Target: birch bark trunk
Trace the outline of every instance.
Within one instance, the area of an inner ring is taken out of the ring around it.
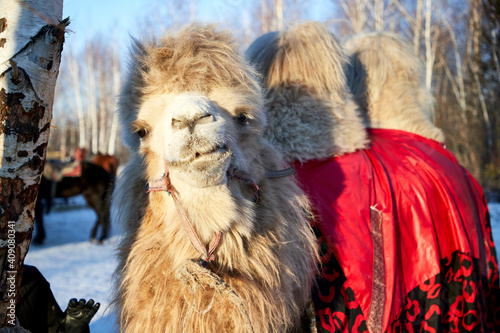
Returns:
[[[114,155],[115,151],[118,129],[118,118],[116,110],[117,110],[117,97],[119,93],[121,77],[120,66],[119,61],[118,52],[115,48],[112,53],[112,63],[113,71],[112,69],[113,87],[113,105],[112,110],[113,110],[109,141],[108,144],[108,154]]]
[[[79,136],[78,147],[83,147],[88,148],[86,135],[86,131],[85,120],[83,110],[82,96],[80,84],[80,71],[78,62],[75,56],[76,52],[73,52],[69,58],[66,54],[66,58],[68,61],[68,66],[67,66],[70,77],[71,77],[74,89],[75,106],[77,111],[79,131]]]
[[[90,138],[89,145],[92,154],[97,154],[98,150],[98,112],[97,105],[96,86],[96,82],[94,66],[94,50],[91,44],[86,53],[87,74],[86,81],[86,89],[87,109],[86,113],[90,115],[90,119],[91,133]]]
[[[104,67],[103,63],[106,53],[99,53],[97,60],[97,71],[96,75],[99,79],[99,89],[98,87],[99,95],[98,118],[99,126],[98,130],[99,136],[98,149],[98,153],[107,154],[107,143],[106,139],[108,132],[106,124],[108,123],[107,106],[107,100],[109,97],[106,92],[107,88],[107,74]],[[107,52],[104,49],[103,52]]]
[[[431,90],[432,82],[432,78],[434,63],[434,56],[432,50],[431,30],[432,8],[432,0],[426,0],[425,15],[425,32],[424,34],[426,50],[426,61],[425,65],[426,71],[426,77],[425,81],[427,89]]]
[[[34,215],[33,210],[37,195],[39,183],[46,156],[46,149],[49,136],[56,79],[58,75],[65,28],[69,23],[68,19],[61,21],[63,0],[25,0],[23,1],[0,1],[0,8],[0,103],[0,326],[15,326],[15,307],[23,269],[23,263],[30,244],[33,227]]]

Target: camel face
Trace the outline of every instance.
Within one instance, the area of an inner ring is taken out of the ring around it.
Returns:
[[[222,110],[211,100],[200,94],[187,92],[176,96],[158,96],[145,103],[144,107],[156,114],[145,122],[151,130],[150,137],[144,136],[141,145],[143,151],[146,146],[166,163],[171,174],[177,174],[181,180],[193,186],[200,187],[215,185],[224,181],[226,171],[229,165],[231,157],[230,145],[226,143],[230,139],[228,133],[228,125],[231,121],[230,116]],[[138,123],[140,128],[141,119]]]
[[[147,98],[140,109],[138,119],[133,123],[139,135],[142,136],[140,149],[142,153],[151,152],[158,158],[157,165],[167,165],[173,184],[177,181],[186,183],[193,187],[206,187],[220,185],[227,181],[226,171],[231,164],[241,166],[247,165],[237,142],[245,138],[240,132],[250,126],[252,114],[248,111],[253,107],[239,97],[229,98],[227,93],[221,94],[215,91],[209,94],[186,92],[177,95],[171,94],[156,95]],[[257,112],[253,112],[253,119],[257,116]],[[160,168],[159,173],[166,171]]]

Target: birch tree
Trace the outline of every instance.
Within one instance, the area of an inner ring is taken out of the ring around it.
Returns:
[[[435,58],[432,47],[431,29],[432,19],[432,0],[426,0],[425,13],[425,28],[424,32],[425,48],[426,52],[425,53],[426,57],[425,68],[426,77],[425,81],[427,89],[431,90],[432,82],[432,77],[434,65],[434,60]],[[436,43],[436,41],[433,42]]]
[[[283,0],[273,0],[276,14],[275,17],[275,29],[281,32],[284,28],[284,15]]]
[[[469,54],[468,59],[475,85],[482,113],[487,136],[487,148],[488,154],[491,150],[493,145],[493,135],[491,129],[491,124],[479,76],[479,62],[480,32],[480,19],[482,8],[480,5],[479,0],[474,0],[470,2],[471,17],[470,22],[470,31],[472,46],[468,51]]]
[[[98,150],[97,152],[103,153],[107,153],[107,142],[106,140],[108,132],[107,127],[107,111],[109,107],[109,95],[106,90],[107,90],[107,72],[104,63],[104,57],[106,54],[100,53],[96,54],[97,58],[97,73],[95,74],[98,78],[99,83],[97,88],[99,92],[98,102],[99,124]],[[103,50],[100,46],[98,50]]]
[[[112,57],[111,61],[112,65],[112,71],[113,93],[112,114],[109,140],[108,143],[108,154],[115,155],[115,151],[118,129],[118,118],[116,110],[117,110],[117,97],[119,93],[120,86],[121,74],[118,52],[115,47],[112,52]]]
[[[68,56],[66,53],[67,72],[71,79],[73,86],[73,90],[74,106],[77,112],[79,128],[79,141],[78,145],[81,147],[87,147],[85,120],[83,110],[82,95],[82,91],[80,85],[80,67],[78,62],[74,51]]]
[[[341,0],[340,3],[341,7],[343,10],[344,14],[351,24],[352,26],[352,30],[355,34],[365,30],[367,23],[367,14],[366,16],[367,10],[368,0],[356,0],[352,1],[346,0]]]
[[[416,13],[413,26],[414,35],[413,42],[413,48],[415,53],[418,54],[420,50],[420,46],[421,38],[420,36],[422,28],[422,16],[423,0],[418,0],[417,2],[417,6]],[[425,21],[430,23],[430,19]]]
[[[69,23],[67,19],[61,22],[63,0],[53,0],[39,1],[35,0],[15,1],[0,1],[0,21],[2,22],[0,32],[0,214],[0,326],[13,326],[15,322],[15,308],[22,275],[24,259],[29,247],[33,228],[34,215],[33,211],[41,175],[45,160],[47,143],[49,135],[55,85],[58,74],[65,29]]]
[[[94,58],[94,48],[92,44],[89,44],[86,51],[86,61],[87,71],[85,87],[86,95],[86,112],[87,116],[90,116],[90,121],[91,135],[88,135],[87,138],[89,144],[86,146],[90,147],[92,155],[98,153],[98,115],[96,89],[96,80],[94,66],[95,59]]]
[[[455,62],[455,71],[453,74],[451,71],[446,60],[445,60],[443,55],[440,55],[440,62],[444,69],[449,80],[451,84],[452,89],[457,101],[460,108],[461,113],[460,114],[464,122],[466,121],[467,102],[466,98],[465,81],[465,74],[464,76],[465,69],[462,63],[462,59],[454,30],[452,28],[446,17],[446,15],[442,15],[441,18],[449,35],[453,49],[454,58]]]
[[[384,28],[384,1],[382,0],[374,0],[373,8],[374,7],[375,30],[383,30]]]

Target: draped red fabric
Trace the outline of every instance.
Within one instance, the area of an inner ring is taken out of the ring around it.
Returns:
[[[313,297],[320,331],[410,331],[431,326],[438,330],[481,331],[500,331],[498,264],[491,235],[488,208],[480,185],[457,161],[454,156],[439,143],[408,132],[394,130],[372,129],[368,131],[372,145],[367,149],[325,160],[317,160],[295,165],[299,182],[314,204],[319,218],[316,225],[320,238],[336,262],[322,268],[321,282]],[[457,312],[453,304],[463,300],[464,307],[459,302],[461,314]]]

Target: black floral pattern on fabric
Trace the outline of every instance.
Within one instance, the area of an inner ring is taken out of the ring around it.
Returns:
[[[345,286],[346,278],[338,262],[321,235],[320,231],[314,226],[320,248],[320,256],[322,264],[320,268],[321,273],[316,280],[317,283],[312,292],[312,296],[316,317],[316,328],[318,333],[329,332],[368,332],[366,320],[351,288]],[[336,309],[332,313],[332,309]]]
[[[410,292],[405,300],[401,313],[391,325],[391,332],[497,332],[500,327],[498,322],[500,313],[494,313],[494,309],[498,309],[498,280],[495,287],[486,277],[480,278],[479,273],[479,262],[468,254],[457,251],[448,257],[441,260],[441,273],[424,282]]]
[[[500,294],[498,262],[492,237],[489,215],[487,215],[486,263],[488,275],[481,278],[479,260],[466,253],[457,251],[447,257],[440,259],[441,273],[422,283],[408,294],[399,315],[389,326],[388,332],[426,332],[430,333],[453,332],[500,332]],[[319,230],[315,227],[320,247],[322,265],[312,297],[315,310],[317,331],[321,333],[326,332],[368,332],[366,318],[356,300],[355,295],[351,288],[346,287],[346,278],[341,267],[333,254],[329,249]]]
[[[489,212],[486,212],[486,240],[485,238],[487,277],[480,275],[480,264],[478,259],[474,258],[469,254],[458,251],[445,258],[441,259],[441,273],[421,284],[409,293],[405,301],[405,305],[397,319],[391,324],[392,332],[500,332],[500,291],[498,261],[492,236]]]

